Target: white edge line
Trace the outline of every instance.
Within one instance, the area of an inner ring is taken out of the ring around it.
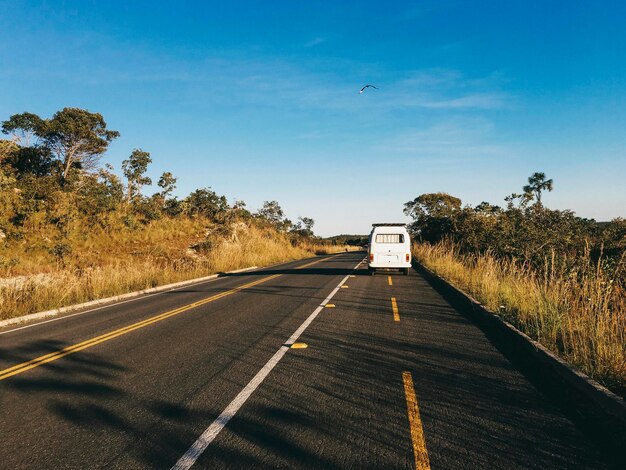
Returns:
[[[267,362],[242,390],[238,394],[223,411],[200,436],[170,470],[186,470],[192,467],[205,450],[215,439],[222,430],[273,369],[278,364],[290,347],[300,336],[312,322],[324,307],[327,302],[339,291],[341,286],[348,280],[351,273],[358,268],[363,261],[360,261],[352,270],[350,274],[343,278],[340,282],[327,297],[309,316]]]
[[[54,316],[55,318],[19,327],[4,331],[0,331],[0,336],[6,334],[60,320],[65,319],[138,300],[147,298],[167,292],[174,291],[183,288],[214,281],[226,276],[221,275],[218,273],[204,277],[187,280],[171,284],[164,285],[102,299],[98,299],[79,304],[36,313],[0,321],[0,328],[33,320]],[[265,269],[269,269],[278,266],[295,262],[308,260],[313,258],[306,258],[301,260],[295,260],[262,267],[253,266],[232,271],[225,272],[224,274],[235,274],[248,271]],[[100,304],[106,304],[95,308],[82,311],[68,315],[60,315],[66,312]]]

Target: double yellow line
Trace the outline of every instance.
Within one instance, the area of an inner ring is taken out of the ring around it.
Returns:
[[[0,381],[27,371],[45,364],[94,346],[131,332],[164,320],[182,313],[257,285],[264,283],[281,276],[283,274],[276,274],[265,278],[257,280],[201,300],[160,314],[93,338],[67,347],[0,371]],[[300,266],[295,269],[301,269],[318,263],[324,260],[319,260]]]

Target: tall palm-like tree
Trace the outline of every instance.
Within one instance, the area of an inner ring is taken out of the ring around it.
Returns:
[[[553,188],[553,179],[546,179],[545,173],[541,172],[534,172],[528,179],[529,184],[524,186],[523,190],[526,195],[533,197],[536,199],[537,204],[542,205],[541,200],[542,192],[545,191],[551,192]]]

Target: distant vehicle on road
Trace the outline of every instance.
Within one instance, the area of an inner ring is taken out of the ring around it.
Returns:
[[[368,261],[369,271],[371,275],[375,274],[376,270],[383,270],[396,269],[402,271],[404,275],[408,275],[411,264],[411,259],[410,238],[405,226],[406,224],[384,223],[373,224],[373,228],[369,237],[368,252]]]

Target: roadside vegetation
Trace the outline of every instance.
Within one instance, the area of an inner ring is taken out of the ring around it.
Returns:
[[[0,320],[103,297],[253,265],[260,266],[322,254],[344,251],[348,247],[315,237],[313,231],[314,221],[304,216],[294,223],[286,218],[278,202],[266,201],[258,211],[249,211],[242,200],[229,204],[225,196],[219,195],[208,187],[197,189],[181,200],[173,195],[178,179],[166,171],[155,181],[159,190],[151,195],[145,194],[145,187],[152,184],[149,169],[152,160],[149,152],[135,149],[122,164],[122,177],[109,165],[101,165],[100,161],[109,144],[119,133],[109,129],[101,115],[76,108],[65,108],[47,119],[28,113],[14,115],[2,123],[2,131],[8,137],[0,140]]]
[[[358,235],[341,234],[324,239],[332,244],[339,245],[346,245],[352,247],[365,247],[368,242],[368,236]]]
[[[626,396],[626,221],[619,218],[605,224],[578,217],[571,211],[550,210],[542,204],[542,192],[553,190],[553,182],[542,173],[534,173],[521,193],[507,196],[505,208],[483,202],[475,207],[463,206],[460,199],[445,193],[424,194],[405,204],[405,213],[413,218],[411,228],[417,242],[413,249],[415,257],[424,265],[470,294],[493,312],[497,313],[570,363],[622,396]]]

